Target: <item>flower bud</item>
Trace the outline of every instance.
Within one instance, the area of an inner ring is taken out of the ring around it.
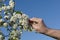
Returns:
[[[4,23],[3,26],[6,27],[8,26],[8,23]]]

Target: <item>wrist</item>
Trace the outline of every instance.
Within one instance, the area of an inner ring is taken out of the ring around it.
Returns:
[[[45,28],[39,31],[39,33],[46,34],[48,32],[48,28],[46,26]]]
[[[46,27],[43,33],[44,34],[46,34],[47,33],[49,29]]]
[[[51,29],[49,28],[45,29],[48,30],[44,33],[48,35],[50,33]]]

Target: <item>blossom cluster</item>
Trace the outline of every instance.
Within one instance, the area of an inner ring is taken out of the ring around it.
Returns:
[[[5,0],[0,0],[0,5],[1,3],[0,8],[0,27],[4,27],[5,28],[9,31],[8,40],[20,40],[21,35],[23,31],[23,30],[28,31],[33,31],[33,30],[30,24],[29,23],[29,19],[28,15],[25,14],[20,11],[15,11],[14,9],[15,5],[14,7],[15,3],[14,0],[10,0],[9,3],[9,5],[7,5],[3,3]],[[0,33],[0,40],[5,40],[5,37],[3,33],[1,31]],[[2,13],[3,10],[5,12]],[[4,16],[1,15],[3,14]]]
[[[15,4],[13,0],[10,0],[9,3],[9,5],[7,7],[5,3],[4,5],[2,0],[0,4],[2,5],[0,5],[1,7],[0,6],[0,11],[5,10],[5,11],[11,9],[13,9]],[[1,3],[2,3],[3,4],[1,4]]]

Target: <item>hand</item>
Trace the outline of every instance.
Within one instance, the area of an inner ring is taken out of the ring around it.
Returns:
[[[30,21],[31,26],[32,24],[33,29],[34,29],[38,32],[43,33],[47,32],[47,28],[42,19],[40,18],[31,18]]]

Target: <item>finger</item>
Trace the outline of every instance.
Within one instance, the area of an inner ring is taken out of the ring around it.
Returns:
[[[35,29],[37,28],[37,24],[32,24],[32,28]]]
[[[33,21],[38,22],[42,20],[41,18],[31,18],[30,21]]]
[[[32,24],[37,24],[39,23],[35,21],[29,20],[29,23]]]

